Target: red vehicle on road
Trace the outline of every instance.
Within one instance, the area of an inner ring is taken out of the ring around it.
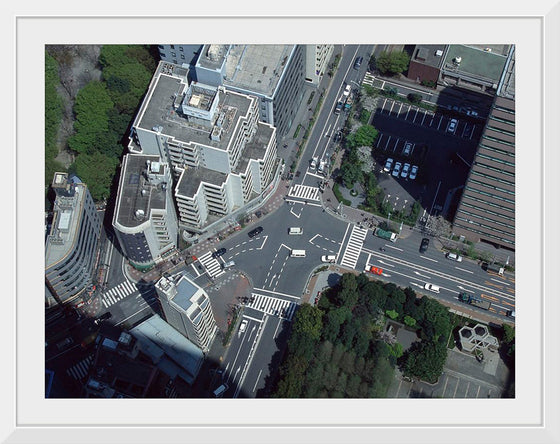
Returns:
[[[373,266],[369,267],[366,267],[366,271],[377,275],[381,275],[383,271],[383,269]]]

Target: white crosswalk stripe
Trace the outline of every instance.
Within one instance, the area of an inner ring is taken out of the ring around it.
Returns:
[[[134,284],[128,281],[125,281],[117,286],[106,291],[102,296],[102,303],[106,309],[120,300],[138,291],[138,290]]]
[[[288,193],[288,197],[293,197],[300,198],[308,200],[312,200],[319,201],[320,199],[320,192],[318,187],[314,187],[303,185],[298,184],[291,187]]]
[[[354,225],[344,253],[340,264],[347,267],[354,269],[356,265],[362,249],[363,243],[368,231],[367,229],[364,229]]]
[[[212,257],[212,252],[208,252],[200,257],[198,257],[199,262],[200,262],[210,277],[213,278],[217,277],[225,273],[225,272],[222,268],[220,263],[217,259]]]
[[[66,370],[67,374],[73,378],[79,381],[83,379],[88,374],[90,365],[93,361],[94,354],[91,354],[76,364]]]
[[[252,302],[247,303],[247,307],[272,315],[277,315],[281,318],[291,321],[295,311],[297,304],[291,301],[286,300],[262,295],[256,293],[252,293]]]

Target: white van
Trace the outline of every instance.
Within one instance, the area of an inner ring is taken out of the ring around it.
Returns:
[[[302,235],[303,233],[303,229],[299,227],[290,227],[289,230],[289,234],[292,235]]]
[[[222,384],[215,390],[214,390],[213,394],[215,398],[222,397],[224,392],[230,387],[226,384]]]
[[[335,255],[325,255],[321,257],[322,262],[329,263],[334,263],[336,260],[337,256]]]
[[[232,260],[233,261],[228,261],[223,264],[222,267],[223,269],[227,269],[231,268],[235,266],[235,262]]]
[[[435,285],[430,283],[426,283],[424,287],[424,289],[428,290],[435,293],[440,293],[440,287],[439,287]]]
[[[306,257],[306,250],[297,250],[293,249],[295,250],[291,250],[291,257]]]

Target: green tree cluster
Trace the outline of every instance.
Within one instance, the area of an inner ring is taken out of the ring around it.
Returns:
[[[157,64],[147,45],[104,45],[101,50],[99,61],[102,68],[101,81],[91,81],[78,92],[74,105],[74,134],[68,139],[68,147],[77,154],[75,162],[68,170],[78,175],[83,182],[87,184],[93,199],[97,201],[106,199],[109,195],[112,182],[124,150],[123,142],[127,135],[127,129],[131,123],[145,93]],[[47,107],[46,114],[55,114]],[[48,60],[47,69],[52,65],[52,61]],[[48,143],[46,149],[48,154],[49,150]],[[50,168],[47,160],[46,168]],[[57,103],[51,100],[52,105]]]
[[[376,60],[376,66],[380,73],[387,75],[392,75],[399,74],[405,72],[408,68],[410,61],[410,57],[405,51],[399,52],[385,52],[380,53]]]
[[[288,344],[288,352],[281,367],[275,397],[385,397],[393,376],[394,368],[399,362],[404,372],[408,375],[429,380],[437,379],[442,370],[447,354],[445,343],[451,329],[451,322],[446,308],[433,299],[425,297],[419,299],[410,287],[403,290],[395,285],[370,280],[365,274],[356,275],[348,273],[343,275],[338,285],[324,292],[317,308],[304,304],[295,316],[292,334]],[[386,316],[418,329],[419,341],[405,353],[398,342],[390,345],[383,342],[378,334],[379,321]]]
[[[51,183],[55,172],[65,170],[64,166],[59,162],[54,159],[58,156],[57,141],[57,136],[62,119],[63,109],[63,102],[61,96],[57,93],[57,88],[60,84],[58,71],[59,67],[57,62],[49,53],[45,51],[45,192],[47,192]]]

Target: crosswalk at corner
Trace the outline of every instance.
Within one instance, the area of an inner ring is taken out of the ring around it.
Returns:
[[[246,306],[253,309],[291,321],[298,304],[291,301],[278,298],[261,295],[262,294],[252,293],[251,301]]]
[[[197,258],[202,265],[210,277],[211,278],[215,278],[225,273],[220,263],[217,259],[212,257],[212,252],[207,252],[207,253]]]
[[[354,269],[358,261],[363,245],[363,241],[368,233],[368,229],[361,228],[355,225],[353,225],[351,234],[346,247],[345,251],[341,260],[340,265],[345,266],[349,268]]]
[[[139,292],[136,285],[129,281],[125,281],[117,286],[108,290],[102,294],[102,303],[106,309],[107,308],[128,296],[136,292],[140,293]]]
[[[297,184],[291,187],[288,193],[288,197],[300,198],[308,200],[320,201],[320,191],[318,187],[315,187]]]
[[[81,381],[88,375],[90,367],[93,361],[94,355],[95,354],[91,354],[80,361],[76,364],[66,370],[66,373],[74,379],[80,381]]]
[[[375,79],[375,78],[370,72],[366,72],[366,73],[362,82],[362,86],[363,85],[373,86]]]

